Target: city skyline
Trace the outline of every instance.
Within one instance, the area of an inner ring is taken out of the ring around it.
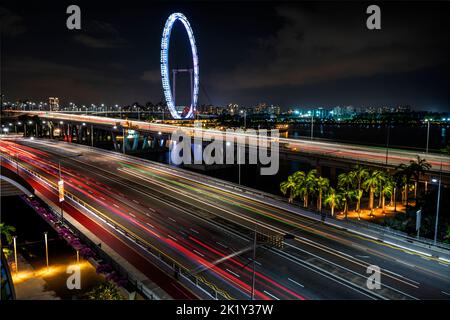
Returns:
[[[297,106],[353,105],[358,106],[411,105],[414,110],[445,111],[450,109],[448,62],[448,41],[443,40],[448,23],[444,20],[445,10],[440,11],[442,15],[431,15],[439,4],[433,4],[428,12],[411,3],[407,8],[392,4],[383,5],[383,30],[371,31],[365,28],[365,7],[359,3],[350,7],[344,3],[323,6],[309,3],[294,3],[287,5],[263,4],[256,9],[251,3],[239,4],[239,12],[234,4],[210,4],[178,5],[157,3],[151,10],[138,6],[123,13],[113,4],[106,10],[91,4],[81,4],[83,26],[80,31],[70,31],[65,28],[65,7],[45,4],[23,13],[16,4],[1,8],[0,13],[6,19],[3,38],[3,88],[7,100],[24,99],[43,100],[52,95],[82,104],[88,101],[101,101],[107,104],[129,104],[133,101],[142,103],[164,101],[159,68],[160,39],[165,20],[173,9],[184,12],[190,21],[197,41],[200,67],[200,85],[199,104],[226,105],[231,102],[251,106],[263,101],[286,109]],[[185,40],[182,28],[175,27],[173,38],[179,56],[183,56]],[[227,20],[232,13],[238,15],[231,25]],[[187,62],[181,57],[176,63],[182,65]],[[250,19],[250,12],[262,19]],[[407,13],[398,17],[400,11]]]

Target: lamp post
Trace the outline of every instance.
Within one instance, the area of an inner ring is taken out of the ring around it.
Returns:
[[[18,272],[18,266],[17,255],[17,251],[16,242],[17,236],[13,236],[13,243],[14,251],[15,265],[15,269],[17,275]]]
[[[252,270],[252,281],[251,296],[251,300],[254,300],[255,285],[256,279],[256,261],[255,263],[256,255],[257,237],[257,233],[256,226],[255,227],[253,243],[253,248],[252,265],[253,263]]]
[[[240,113],[244,115],[244,129],[246,129],[246,115],[247,111],[245,110],[241,110]]]
[[[94,135],[93,128],[93,124],[91,124],[91,133],[90,131],[91,135],[90,133],[91,137],[91,146],[93,149],[94,145],[94,138],[93,133]]]
[[[61,226],[64,222],[63,204],[64,202],[64,182],[62,178],[61,165],[61,159],[68,158],[72,158],[81,156],[81,154],[75,154],[77,155],[61,157],[58,160],[58,167],[59,175],[58,186],[59,190],[58,190],[60,194],[59,193],[60,211],[60,215],[61,221],[60,219]]]
[[[48,243],[47,232],[44,232],[45,245],[46,257],[46,261],[47,271],[49,270],[49,266],[48,249]]]
[[[126,128],[122,127],[123,137],[123,144],[122,148],[123,150],[123,154],[126,154],[125,145],[125,138],[126,140],[125,133],[125,129]]]
[[[388,159],[389,147],[390,131],[390,125],[389,123],[387,127],[387,131],[386,148],[386,159],[385,164],[387,167],[388,163]]]
[[[314,110],[311,116],[311,140],[313,140],[313,136],[314,120]]]
[[[438,226],[439,215],[440,203],[440,195],[441,189],[442,171],[442,161],[441,159],[440,169],[440,173],[438,186],[437,205],[436,212],[435,227],[434,240],[434,244],[435,246],[437,242]]]
[[[426,152],[428,155],[429,145],[429,138],[430,124],[430,120],[428,119],[426,119],[427,123],[427,135],[426,148]]]

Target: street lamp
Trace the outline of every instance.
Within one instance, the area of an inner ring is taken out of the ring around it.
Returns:
[[[438,188],[437,203],[436,212],[435,225],[434,240],[434,244],[435,246],[437,242],[438,226],[439,215],[440,203],[441,184],[442,176],[442,161],[441,159],[440,169],[440,173],[438,183]],[[432,182],[436,183],[437,178],[433,178],[435,179],[432,179]]]
[[[59,193],[60,211],[60,219],[61,225],[63,224],[64,220],[63,210],[64,196],[64,182],[62,178],[61,165],[61,159],[64,159],[77,157],[81,156],[81,154],[77,154],[72,156],[68,156],[60,157],[58,160],[58,169],[59,173],[58,188]]]
[[[427,134],[426,149],[426,153],[428,153],[429,147],[429,139],[430,123],[430,119],[425,119],[425,120],[427,123]]]
[[[46,255],[46,260],[47,272],[49,269],[49,265],[48,250],[48,245],[47,232],[44,232],[45,245]]]
[[[17,274],[18,272],[18,266],[17,255],[17,251],[16,242],[17,236],[13,236],[13,244],[14,250],[15,266],[15,270]]]
[[[244,129],[246,129],[246,115],[247,111],[245,110],[241,110],[240,113],[243,114],[244,114]]]

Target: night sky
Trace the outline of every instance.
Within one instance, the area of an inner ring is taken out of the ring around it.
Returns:
[[[382,30],[371,31],[366,28],[366,7],[371,3],[349,2],[291,2],[283,3],[261,2],[182,2],[88,1],[33,1],[0,1],[0,17],[2,25],[2,90],[8,100],[29,99],[46,101],[49,96],[59,96],[62,102],[122,104],[157,102],[163,100],[159,61],[161,34],[166,19],[172,12],[182,12],[187,16],[193,29],[198,47],[201,85],[199,104],[225,105],[232,102],[247,106],[263,102],[289,107],[316,107],[352,104],[356,106],[411,105],[416,109],[440,111],[450,111],[450,36],[450,2],[411,2],[381,3]],[[185,32],[180,22],[175,24],[170,47],[171,67],[190,67],[191,58]],[[66,7],[72,3],[81,6],[81,30],[67,30],[66,25]],[[179,77],[177,84],[181,101],[187,94],[188,78]]]

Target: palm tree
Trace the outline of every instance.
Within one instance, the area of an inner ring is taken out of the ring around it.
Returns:
[[[289,198],[288,202],[291,204],[295,196],[295,192],[297,185],[297,183],[293,175],[289,175],[287,180],[280,183],[280,190],[285,196],[289,191]]]
[[[324,201],[324,203],[330,207],[331,211],[331,215],[334,216],[334,210],[335,208],[339,208],[341,203],[341,198],[340,194],[337,194],[335,190],[336,189],[330,188],[329,191],[330,191],[327,195]]]
[[[369,173],[367,168],[357,165],[350,173],[350,174],[355,181],[356,179],[357,186],[357,190],[356,194],[357,202],[356,211],[360,214],[360,210],[361,198],[363,194],[362,183],[367,177]]]
[[[382,185],[382,186],[380,189],[381,205],[383,214],[385,211],[385,197],[391,197],[391,200],[394,192],[395,184],[394,180],[391,176],[387,176],[386,179]]]
[[[382,199],[384,195],[384,194],[382,191],[384,187],[385,184],[390,177],[390,176],[387,171],[381,171],[380,179],[379,180],[379,184],[377,188],[377,194],[379,198],[378,200],[378,204],[377,208],[382,207]]]
[[[356,194],[355,190],[350,189],[340,188],[339,191],[339,195],[341,199],[344,204],[344,209],[345,219],[347,219],[348,214],[348,210],[351,200],[352,200],[356,198]]]
[[[416,204],[417,202],[417,186],[420,179],[421,174],[425,174],[425,171],[430,170],[432,166],[428,163],[426,159],[423,159],[419,156],[417,156],[417,161],[411,160],[410,159],[409,169],[412,174],[414,178],[414,196],[416,200]]]
[[[356,194],[354,188],[354,181],[352,175],[348,173],[343,173],[338,176],[338,183],[339,193],[344,204],[344,209],[345,219],[347,219],[349,205],[351,200],[355,198]]]
[[[12,235],[16,230],[17,229],[13,226],[3,224],[5,223],[0,223],[0,237],[4,237],[8,245],[10,245],[13,241],[13,235]]]
[[[316,184],[317,170],[313,169],[308,172],[305,176],[298,180],[299,181],[298,188],[298,195],[302,196],[303,197],[304,207],[307,208],[309,204],[309,195],[313,193],[316,189],[315,182]]]
[[[322,209],[322,201],[323,195],[330,187],[329,179],[319,176],[316,180],[315,187],[316,185],[316,190],[318,193],[317,205],[318,211],[321,211]]]
[[[409,190],[410,181],[413,174],[410,166],[404,164],[400,164],[397,168],[398,173],[402,178],[403,185],[402,200],[406,207],[408,206]]]
[[[369,174],[369,175],[364,181],[362,185],[369,193],[369,202],[370,216],[372,216],[373,215],[374,199],[375,192],[382,178],[382,172],[378,170],[372,170]]]
[[[94,300],[122,300],[124,299],[118,290],[118,288],[114,284],[110,282],[100,284],[91,291],[87,293],[89,299]]]

